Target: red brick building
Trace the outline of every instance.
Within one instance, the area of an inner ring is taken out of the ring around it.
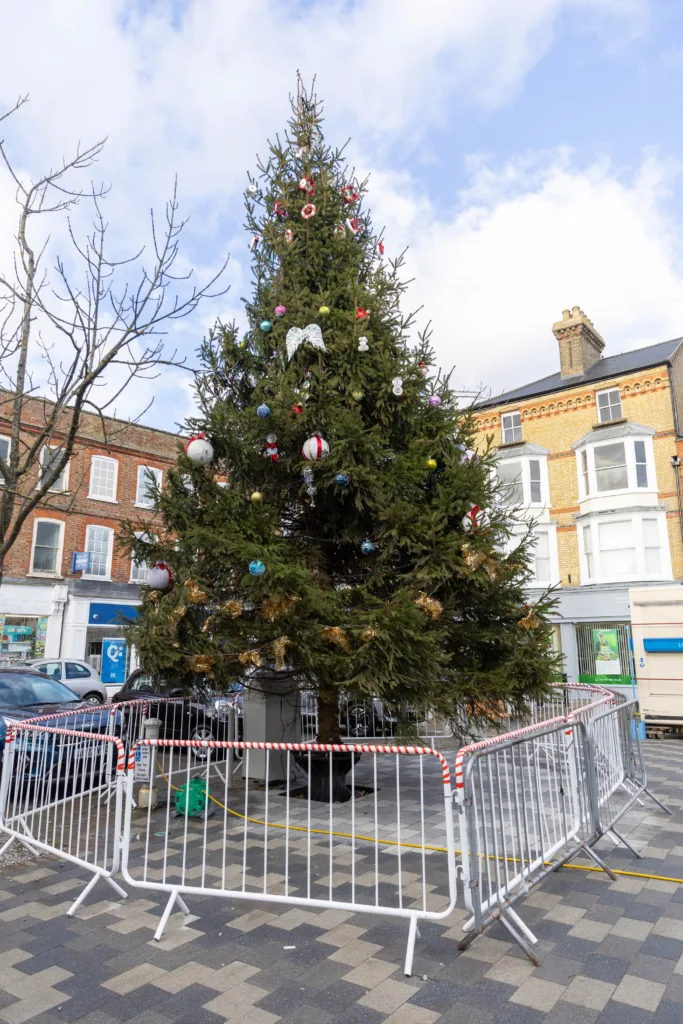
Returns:
[[[180,441],[176,434],[107,418],[103,425],[97,416],[85,415],[68,466],[44,500],[28,520],[5,561],[5,574],[0,590],[1,660],[17,661],[36,656],[84,658],[99,667],[103,639],[118,635],[121,617],[131,618],[139,601],[139,583],[144,581],[147,566],[137,565],[118,545],[121,523],[126,520],[139,521],[141,532],[153,530],[152,495],[154,481],[163,488],[167,471],[175,465]],[[37,399],[26,402],[22,434],[28,442],[44,419],[49,403]],[[0,418],[0,451],[6,455],[9,443],[7,421]],[[59,445],[62,435],[56,430],[49,445],[42,450],[41,466],[50,459],[50,447]],[[86,554],[86,569],[72,572],[72,560],[75,552]],[[37,466],[34,480],[37,485],[41,468]]]

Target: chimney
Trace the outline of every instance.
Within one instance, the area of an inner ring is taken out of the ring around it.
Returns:
[[[553,324],[552,330],[559,343],[561,371],[561,378],[583,374],[600,359],[604,348],[604,341],[584,312],[578,306],[574,306],[571,311],[565,308],[562,320]]]

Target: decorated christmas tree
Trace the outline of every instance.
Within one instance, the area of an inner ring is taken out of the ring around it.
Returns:
[[[318,698],[320,742],[338,741],[341,697],[378,697],[405,732],[427,711],[457,720],[541,693],[557,670],[548,637],[547,602],[528,605],[527,543],[508,553],[507,510],[496,501],[492,456],[472,452],[472,411],[460,409],[448,377],[435,369],[428,331],[413,338],[413,317],[403,313],[402,257],[391,259],[363,204],[368,182],[357,182],[342,154],[324,142],[320,103],[300,85],[285,138],[275,142],[246,189],[246,221],[253,261],[254,287],[246,306],[249,328],[241,338],[235,326],[217,325],[200,349],[202,371],[197,380],[198,416],[187,425],[192,437],[156,502],[163,529],[130,524],[130,544],[139,560],[160,562],[150,573],[140,616],[131,633],[143,665],[177,686],[193,687],[202,678],[218,693],[238,680],[256,686],[260,673],[281,673]]]

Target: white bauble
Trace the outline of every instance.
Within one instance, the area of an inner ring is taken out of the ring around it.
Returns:
[[[164,562],[158,562],[147,571],[146,584],[150,590],[156,590],[165,591],[169,589],[172,583],[172,574],[169,567]]]
[[[186,452],[191,461],[200,466],[207,466],[213,461],[214,455],[214,448],[204,435],[197,435],[189,440],[186,446]]]

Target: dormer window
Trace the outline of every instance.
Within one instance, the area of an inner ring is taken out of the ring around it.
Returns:
[[[509,444],[521,442],[522,438],[521,417],[519,411],[503,414],[501,418],[502,432],[502,444]]]
[[[605,423],[612,422],[623,418],[619,388],[614,388],[602,391],[596,393],[596,397],[599,423]]]

